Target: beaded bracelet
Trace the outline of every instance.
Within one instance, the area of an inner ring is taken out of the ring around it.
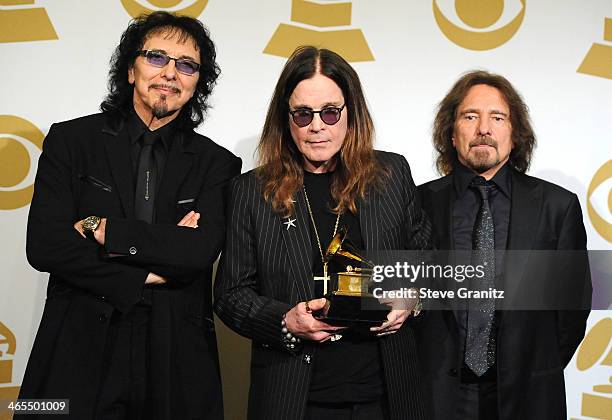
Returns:
[[[295,337],[286,327],[285,314],[281,321],[281,327],[282,341],[285,346],[288,350],[292,350],[301,342],[300,338]]]

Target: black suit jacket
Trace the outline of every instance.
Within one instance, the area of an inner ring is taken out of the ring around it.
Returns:
[[[228,326],[240,334],[253,340],[249,408],[249,419],[300,419],[304,417],[312,370],[312,362],[316,363],[316,347],[307,341],[301,350],[293,353],[286,350],[282,343],[280,331],[282,315],[298,303],[314,298],[312,264],[312,248],[309,230],[309,218],[303,191],[299,190],[295,198],[294,227],[288,227],[286,219],[279,216],[263,198],[255,173],[251,171],[235,180],[231,194],[226,249],[221,259],[219,275],[215,287],[215,311]],[[383,191],[371,193],[366,200],[358,202],[358,214],[362,235],[367,250],[420,249],[429,247],[430,223],[423,216],[408,164],[404,158],[396,154],[377,152],[379,163],[389,170],[391,176]],[[379,339],[390,409],[393,419],[425,419],[417,370],[414,336],[409,322],[405,322],[399,333]]]
[[[514,310],[501,312],[497,332],[497,364],[498,398],[500,419],[566,419],[566,406],[563,370],[570,361],[584,334],[589,311]],[[507,250],[586,250],[586,236],[579,202],[576,195],[554,184],[511,170],[512,193]],[[427,312],[415,326],[420,357],[425,373],[426,397],[436,419],[454,418],[460,371],[463,361],[463,355],[455,314],[452,310]],[[438,247],[443,250],[454,249],[452,214],[455,193],[452,174],[419,186],[423,207],[432,220],[434,235]],[[506,257],[504,275],[506,287],[523,280],[530,270],[525,258],[510,255]],[[588,262],[579,268],[581,276],[575,280],[590,307],[591,286]]]
[[[104,366],[102,362],[109,320],[115,311],[126,313],[140,300],[147,273],[154,272],[169,279],[166,286],[154,290],[151,317],[151,378],[155,419],[195,418],[222,418],[222,403],[217,352],[211,306],[211,284],[212,266],[224,244],[226,191],[229,180],[240,172],[241,160],[207,138],[189,130],[177,135],[166,162],[166,167],[156,200],[156,224],[148,224],[134,219],[134,188],[127,125],[102,113],[52,125],[44,143],[35,183],[35,190],[28,221],[27,254],[30,264],[38,270],[50,273],[45,309],[26,371],[20,398],[70,398],[70,418],[91,419]],[[81,238],[72,225],[90,214],[107,218],[105,250],[92,240]],[[197,229],[175,226],[190,209],[202,213]],[[109,253],[123,255],[109,258]]]

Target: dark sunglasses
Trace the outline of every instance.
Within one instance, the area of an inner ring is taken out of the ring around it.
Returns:
[[[345,107],[346,103],[341,107],[326,107],[318,111],[305,108],[289,111],[295,124],[299,127],[304,127],[309,125],[312,121],[315,114],[319,114],[321,120],[328,125],[334,125],[340,120],[342,111]]]
[[[159,68],[166,66],[171,60],[175,61],[176,70],[181,73],[187,75],[192,75],[199,71],[200,64],[188,59],[170,57],[166,54],[164,52],[152,50],[139,50],[137,52],[138,56],[144,56],[148,64]]]

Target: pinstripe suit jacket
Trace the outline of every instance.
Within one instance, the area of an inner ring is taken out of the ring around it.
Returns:
[[[281,341],[280,329],[282,316],[299,302],[314,298],[312,250],[307,209],[303,192],[299,190],[295,197],[294,227],[289,225],[286,218],[281,218],[263,198],[255,173],[251,171],[235,179],[231,192],[226,249],[223,253],[215,290],[215,311],[228,326],[240,334],[253,340],[249,405],[249,419],[302,419],[305,412],[313,364],[316,358],[316,344],[307,342],[299,351],[289,352]],[[366,250],[419,249],[429,248],[431,228],[429,221],[422,212],[408,163],[401,155],[377,151],[377,160],[389,170],[390,176],[384,189],[370,194],[358,203],[358,215]],[[381,338],[379,342],[390,409],[393,419],[426,419],[421,396],[413,330],[407,321],[397,334]]]

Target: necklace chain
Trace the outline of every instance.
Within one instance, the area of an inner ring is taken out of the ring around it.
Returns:
[[[308,210],[310,218],[312,223],[321,257],[322,262],[325,267],[326,263],[325,258],[323,252],[322,247],[319,236],[317,226],[315,222],[314,217],[309,200],[305,185],[303,188],[306,200]],[[335,237],[339,223],[340,217],[340,213],[338,213],[335,224],[333,233],[331,238]]]

